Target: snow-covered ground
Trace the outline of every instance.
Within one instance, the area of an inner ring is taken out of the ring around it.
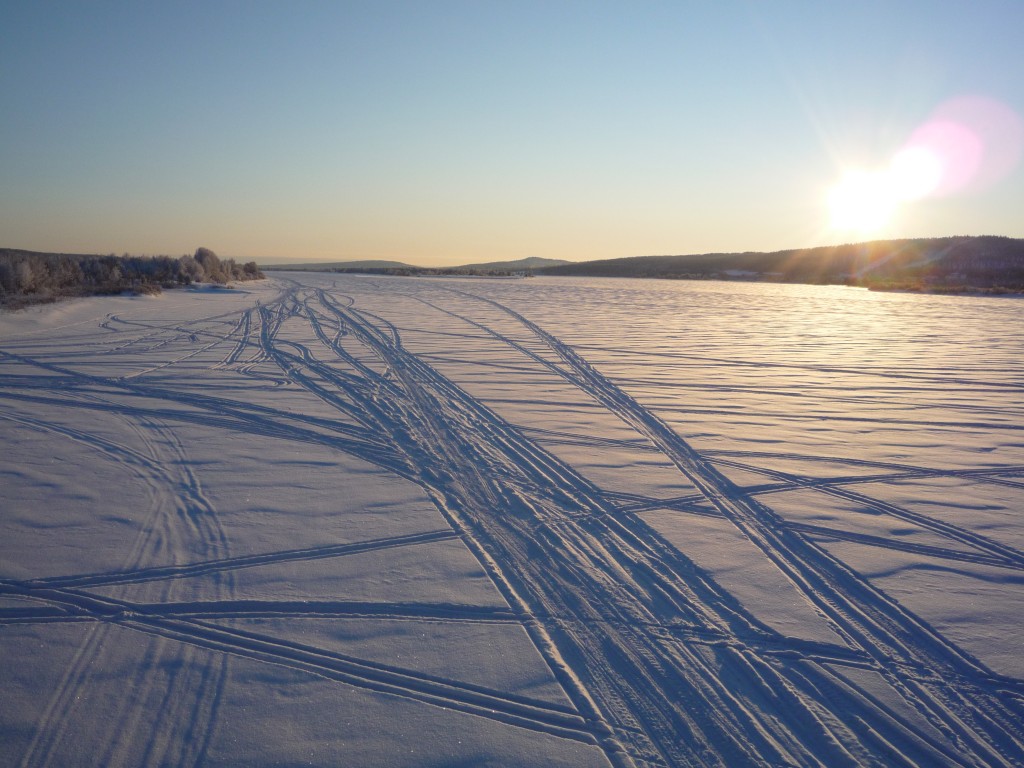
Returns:
[[[0,316],[0,764],[7,766],[343,765],[347,766],[1022,765],[1024,757],[1024,301],[874,293],[834,287],[571,279],[449,280],[279,273],[238,290],[81,300]]]

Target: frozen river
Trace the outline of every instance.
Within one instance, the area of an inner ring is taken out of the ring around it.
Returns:
[[[0,317],[0,766],[157,765],[1020,766],[1024,756],[1024,300],[877,293],[845,288],[734,283],[560,279],[484,280],[277,273],[234,291],[177,291],[159,297],[79,300]]]

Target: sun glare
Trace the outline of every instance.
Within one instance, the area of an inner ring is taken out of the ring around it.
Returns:
[[[904,203],[922,198],[932,193],[938,187],[943,171],[941,162],[933,152],[921,147],[911,147],[901,151],[894,156],[888,167],[880,170],[852,170],[847,172],[827,195],[832,229],[868,236],[877,233],[890,222]]]
[[[836,186],[830,191],[828,200],[832,227],[838,230],[851,231],[863,235],[868,235],[880,229],[890,220],[895,208],[894,200],[888,192],[886,181],[882,173],[860,170],[847,172]]]
[[[965,96],[952,99],[940,105],[926,122],[913,131],[902,148],[891,159],[887,166],[873,169],[848,169],[828,192],[827,201],[831,226],[835,231],[863,236],[875,235],[893,221],[905,204],[930,197],[977,191],[1006,176],[1016,165],[1024,152],[1024,120],[1005,105],[985,97]]]
[[[937,189],[943,175],[942,163],[934,152],[924,147],[909,147],[896,154],[890,164],[887,175],[893,195],[899,200],[908,201],[920,199],[929,195]]]

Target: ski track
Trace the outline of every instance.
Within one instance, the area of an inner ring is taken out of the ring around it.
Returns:
[[[113,625],[105,621],[89,628],[86,642],[81,646],[52,697],[20,766],[52,765],[71,749],[84,750],[105,765],[160,764],[194,764],[193,748],[204,741],[215,721],[218,691],[227,670],[226,657],[196,652],[195,648],[153,638],[135,653],[141,655],[134,678],[126,682],[126,693],[108,713],[107,719],[86,729],[84,742],[78,721],[91,716],[77,704],[102,671],[104,655],[119,652]],[[183,447],[171,429],[152,421],[129,425],[146,448],[142,452],[69,427],[6,413],[4,418],[81,443],[134,473],[150,490],[153,503],[141,532],[127,555],[126,565],[133,569],[178,553],[197,550],[211,556],[228,553],[227,543],[216,517],[188,463]],[[215,594],[230,596],[230,576],[215,581]],[[159,592],[160,601],[173,600],[175,586],[168,581]],[[141,717],[155,713],[155,721],[141,727]],[[191,734],[186,740],[180,730],[187,724]],[[160,671],[175,670],[164,677]]]
[[[84,713],[76,703],[123,630],[141,637],[135,675],[111,717],[90,730],[89,752],[106,765],[200,765],[212,740],[231,657],[276,664],[344,684],[600,747],[613,765],[661,766],[1024,765],[1024,682],[996,674],[832,554],[821,543],[836,541],[1018,572],[1024,569],[1024,552],[985,535],[858,492],[856,485],[942,477],[1021,489],[1024,466],[956,470],[765,451],[700,451],[626,390],[656,385],[640,378],[619,384],[569,346],[508,305],[471,291],[440,287],[406,297],[465,332],[430,330],[433,336],[490,341],[510,356],[499,363],[408,350],[401,325],[359,306],[358,296],[283,280],[273,301],[188,322],[107,315],[77,351],[55,350],[28,336],[0,343],[0,419],[85,446],[130,473],[150,491],[149,521],[117,570],[0,582],[0,595],[27,599],[23,606],[0,608],[0,625],[86,623],[85,638],[43,711],[21,766],[53,765]],[[451,528],[336,545],[236,557],[174,425],[192,424],[322,446],[361,458],[420,486]],[[313,619],[373,617],[399,621],[512,623],[522,625],[572,704],[563,706],[359,658],[211,620],[274,617]],[[428,544],[457,538],[465,543],[509,605],[506,609],[454,604],[238,599],[233,594],[238,570]],[[712,517],[732,525],[797,590],[839,640],[832,643],[785,636],[768,626],[684,553],[667,542],[640,514],[654,509]],[[434,367],[454,361],[515,373],[543,370],[628,426],[636,437],[620,439],[512,424]],[[630,449],[666,460],[695,491],[665,499],[602,489],[543,445]],[[949,546],[899,540],[784,519],[764,501],[791,490],[808,490],[923,529]],[[323,405],[314,415],[226,397],[228,389],[181,388],[163,375],[185,366],[304,393]],[[20,412],[19,404],[73,408],[114,416],[135,436],[131,445]],[[775,459],[846,466],[872,473],[806,477],[768,467]],[[816,366],[816,372],[869,375],[928,384],[952,381],[935,375]],[[183,578],[210,577],[215,589],[203,602],[180,598]],[[875,674],[889,692],[884,700],[854,683],[843,669]],[[761,475],[765,484],[741,487],[722,474],[725,467]],[[145,602],[129,600],[115,588],[145,584],[155,590]],[[112,376],[75,364],[110,357]],[[959,385],[1005,390],[1005,382],[955,379]],[[744,365],[706,356],[680,355],[690,363]]]

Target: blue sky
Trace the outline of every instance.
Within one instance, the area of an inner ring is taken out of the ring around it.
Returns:
[[[535,256],[580,259],[663,253],[777,249],[879,237],[997,234],[1024,238],[1024,167],[1019,163],[986,186],[908,202],[872,231],[839,231],[829,223],[828,191],[848,168],[880,168],[942,103],[967,95],[982,95],[1012,115],[1024,115],[1024,57],[1019,44],[1023,2],[600,2],[203,2],[0,2],[0,246],[82,252],[183,253],[205,244],[223,255],[263,259],[392,259],[434,265]]]

